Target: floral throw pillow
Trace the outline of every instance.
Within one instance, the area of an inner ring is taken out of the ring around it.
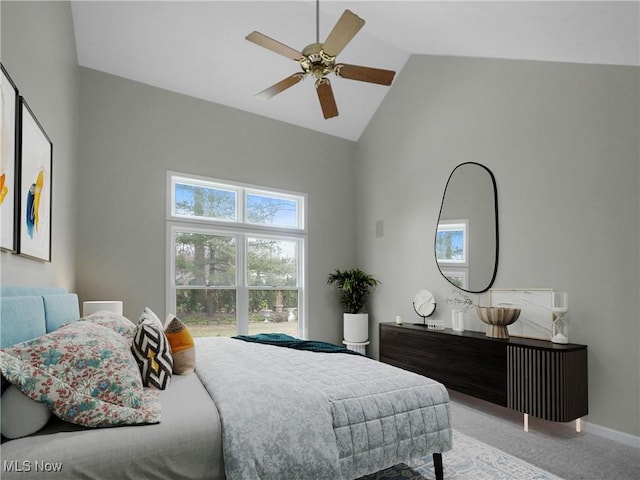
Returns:
[[[47,404],[55,415],[68,422],[91,427],[154,423],[160,422],[161,410],[158,392],[143,387],[138,367],[130,351],[130,341],[110,328],[90,322],[77,321],[35,339],[0,350],[0,372],[26,395],[36,401]]]

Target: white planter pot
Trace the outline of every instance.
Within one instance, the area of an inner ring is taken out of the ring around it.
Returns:
[[[344,341],[352,343],[358,343],[367,342],[369,339],[369,322],[367,313],[354,314],[344,313],[343,322],[343,327]]]

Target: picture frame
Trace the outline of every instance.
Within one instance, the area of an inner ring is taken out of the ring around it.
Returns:
[[[52,170],[53,146],[51,141],[24,98],[20,96],[20,128],[18,149],[19,153],[19,230],[18,253],[30,258],[47,262],[51,261],[52,201]]]
[[[514,307],[522,309],[520,315],[516,322],[508,326],[509,336],[522,337],[546,340],[550,340],[552,335],[552,324],[553,320],[552,305],[553,289],[545,288],[492,288],[489,292],[489,306],[496,306]]]
[[[16,175],[17,169],[18,118],[19,96],[18,89],[3,65],[0,62],[0,192],[0,249],[15,253],[17,245],[17,218],[16,211],[17,179]]]

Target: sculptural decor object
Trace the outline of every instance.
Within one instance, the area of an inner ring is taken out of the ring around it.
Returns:
[[[486,336],[488,337],[502,339],[508,339],[509,337],[507,326],[515,322],[518,318],[521,311],[519,308],[502,307],[489,307],[477,306],[476,311],[480,319],[487,325],[486,330]]]
[[[568,310],[568,292],[553,292],[552,297],[553,302],[552,305],[553,320],[552,327],[552,335],[551,342],[559,344],[566,344],[569,342],[568,337],[568,328],[566,320],[564,318]]]

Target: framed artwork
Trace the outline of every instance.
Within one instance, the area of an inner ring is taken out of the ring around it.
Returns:
[[[19,231],[18,253],[38,260],[51,261],[52,191],[52,144],[42,127],[24,99],[20,96],[19,172]]]
[[[17,185],[16,178],[17,148],[18,90],[3,65],[0,64],[1,75],[0,90],[0,249],[15,252],[16,248],[17,233],[16,224],[16,191]]]
[[[550,340],[552,335],[552,323],[553,319],[552,308],[552,304],[553,290],[544,288],[522,289],[500,289],[496,288],[489,291],[489,302],[490,306],[495,306],[516,307],[521,309],[521,313],[517,321],[508,326],[509,335],[514,336]]]

